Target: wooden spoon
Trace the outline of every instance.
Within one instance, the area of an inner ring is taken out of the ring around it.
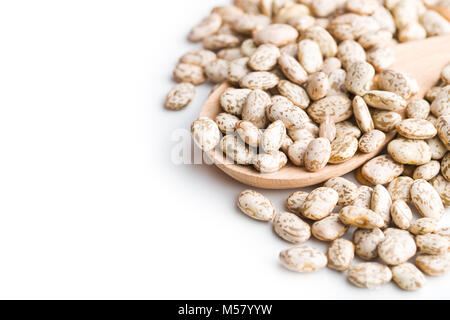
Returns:
[[[271,174],[261,174],[252,167],[232,164],[220,151],[214,150],[208,153],[209,158],[223,171],[234,179],[251,186],[268,189],[289,189],[309,186],[321,183],[333,177],[338,177],[346,174],[358,168],[381,152],[384,148],[395,136],[396,131],[387,134],[384,144],[374,152],[369,154],[363,154],[359,152],[351,159],[341,164],[334,165],[330,164],[318,172],[308,172],[303,168],[294,166],[290,163],[279,171]],[[409,42],[395,46],[396,62],[392,69],[407,72],[417,79],[421,90],[414,98],[422,98],[428,89],[435,85],[439,79],[442,68],[450,61],[450,36],[441,36],[419,41]],[[224,83],[210,94],[199,115],[213,119],[222,111],[219,101],[221,95],[230,84]]]

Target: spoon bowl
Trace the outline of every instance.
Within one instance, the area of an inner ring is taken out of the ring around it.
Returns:
[[[379,154],[396,135],[395,130],[387,134],[384,143],[374,152],[367,154],[359,152],[351,159],[341,164],[329,164],[323,169],[317,172],[308,172],[305,168],[295,166],[289,163],[279,171],[271,174],[263,174],[256,171],[253,167],[233,164],[220,150],[213,150],[207,153],[208,157],[213,161],[215,165],[232,178],[247,185],[265,189],[291,189],[319,184],[331,178],[344,175],[358,168]],[[439,79],[442,68],[450,61],[450,36],[442,36],[396,45],[394,49],[397,61],[391,68],[396,70],[406,72],[417,79],[420,89],[418,93],[414,98],[422,98],[428,89],[435,85]],[[224,82],[214,90],[208,98],[199,115],[213,119],[222,111],[219,101],[222,94],[230,85]]]

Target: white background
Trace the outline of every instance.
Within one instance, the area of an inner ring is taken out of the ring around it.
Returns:
[[[391,284],[375,291],[359,289],[350,285],[342,274],[327,269],[307,276],[283,270],[278,261],[278,252],[290,246],[273,235],[269,224],[255,222],[239,212],[235,205],[236,196],[246,187],[227,177],[214,167],[195,165],[177,166],[171,162],[170,153],[176,142],[170,140],[174,130],[188,127],[195,118],[209,90],[208,86],[199,89],[194,102],[185,110],[177,113],[164,110],[162,106],[165,94],[172,85],[171,72],[181,54],[195,46],[185,41],[188,30],[214,6],[230,1],[194,0],[141,1],[135,0],[0,1],[0,298],[176,298],[180,299],[215,298],[239,299],[392,298],[449,298],[450,276],[429,279],[428,287],[417,293],[405,293]],[[281,211],[291,191],[264,191]]]

